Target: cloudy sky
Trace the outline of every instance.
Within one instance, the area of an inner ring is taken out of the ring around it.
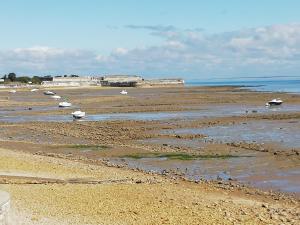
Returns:
[[[238,77],[269,77],[276,76],[289,77],[300,76],[300,0],[253,0],[249,1],[233,0],[212,0],[208,1],[192,0],[44,0],[11,0],[0,2],[0,25],[1,29],[0,44],[0,74],[15,72],[20,75],[75,74],[141,74],[148,77],[174,76],[189,79],[233,78]]]

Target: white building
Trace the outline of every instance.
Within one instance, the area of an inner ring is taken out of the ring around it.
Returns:
[[[86,76],[82,76],[74,77],[71,76],[67,77],[54,77],[52,81],[44,81],[42,82],[42,86],[49,87],[60,86],[69,87],[88,86],[92,86],[101,85],[100,80],[100,79],[96,77]]]

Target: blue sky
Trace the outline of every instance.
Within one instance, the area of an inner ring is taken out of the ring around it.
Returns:
[[[274,75],[293,76],[298,75],[300,55],[300,0],[253,0],[249,1],[233,0],[213,0],[209,1],[191,0],[180,1],[176,0],[72,0],[11,0],[0,2],[0,25],[2,29],[0,40],[0,74],[14,71],[20,74],[53,74],[76,73],[84,74],[125,73],[143,74],[150,77],[165,76],[181,76],[191,79],[207,79],[217,77],[260,76],[270,76]]]

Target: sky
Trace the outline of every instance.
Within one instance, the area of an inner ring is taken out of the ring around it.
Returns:
[[[136,74],[148,77],[182,77],[186,79],[213,79],[217,78],[230,79],[236,77],[269,77],[278,76],[287,77],[300,76],[300,0],[253,0],[249,1],[233,0],[212,0],[208,1],[194,0],[44,0],[11,0],[0,2],[0,25],[1,29],[0,44],[0,74],[14,72],[18,75],[44,75],[79,74],[83,75],[124,74]]]

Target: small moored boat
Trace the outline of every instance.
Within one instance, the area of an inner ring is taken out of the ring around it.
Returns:
[[[18,91],[14,90],[10,90],[9,93],[16,93]]]
[[[279,98],[275,99],[273,99],[267,103],[266,102],[266,106],[269,106],[280,105],[284,102]]]
[[[76,111],[72,113],[71,113],[74,119],[80,119],[85,117],[86,113],[79,110],[77,111]]]
[[[120,94],[125,95],[129,94],[128,93],[126,90],[122,90],[120,93]]]
[[[56,95],[52,95],[54,96],[51,96],[51,98],[56,99],[61,99],[61,96]]]
[[[50,91],[46,91],[45,90],[44,95],[55,95],[57,93]]]
[[[71,103],[67,102],[60,102],[59,105],[59,107],[70,107],[73,105]]]
[[[36,92],[40,89],[34,89],[36,88],[32,89],[31,88],[31,92]]]

